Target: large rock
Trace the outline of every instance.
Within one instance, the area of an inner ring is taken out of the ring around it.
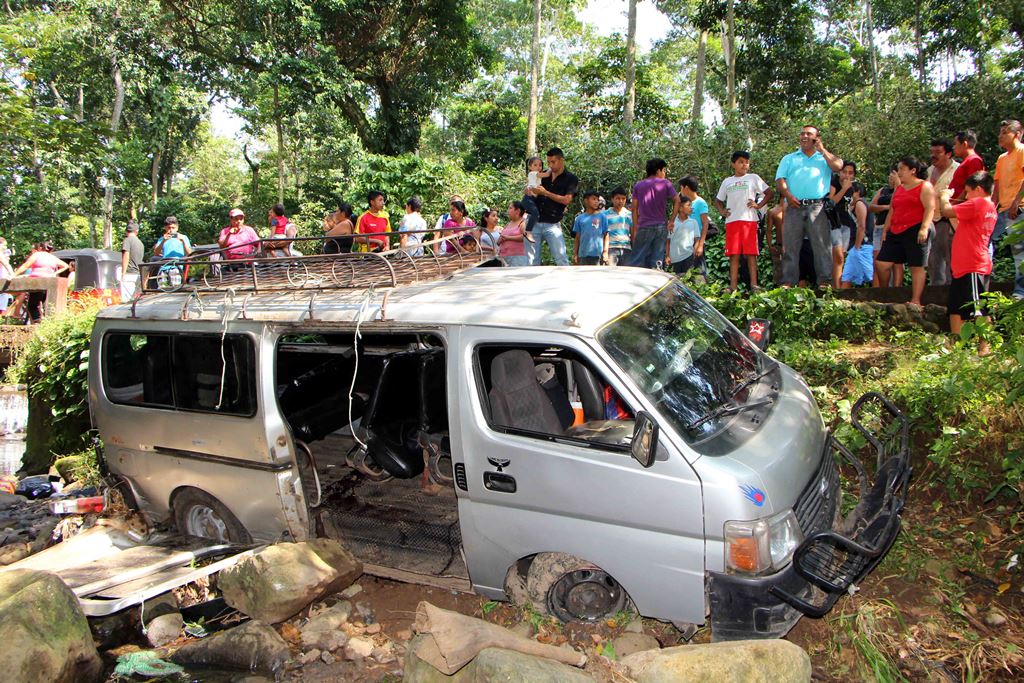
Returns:
[[[620,662],[637,683],[675,683],[679,681],[701,681],[712,680],[716,683],[806,683],[810,680],[812,672],[809,656],[802,648],[785,640],[749,640],[699,645],[686,645],[663,649],[639,652],[623,658]]]
[[[427,636],[418,635],[411,641],[407,650],[402,683],[491,683],[498,681],[505,683],[594,683],[594,679],[582,671],[561,663],[508,650],[493,648],[484,649],[467,665],[452,675],[447,675],[416,656],[415,652],[418,642]]]
[[[12,570],[0,574],[0,667],[4,679],[21,683],[87,682],[97,680],[102,672],[102,665],[86,619],[73,592],[54,574],[31,570]]]
[[[362,573],[362,563],[336,541],[327,538],[297,543],[281,543],[266,548],[234,566],[220,572],[218,584],[227,604],[253,618],[269,624],[278,623],[291,617],[315,600],[342,590],[352,584]]]
[[[272,627],[262,623],[250,621],[242,625],[212,635],[201,640],[189,642],[170,655],[170,661],[185,666],[191,665],[225,669],[234,669],[258,672],[274,673],[279,671],[289,657],[289,646]]]

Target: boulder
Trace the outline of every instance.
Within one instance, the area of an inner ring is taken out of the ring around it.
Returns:
[[[619,659],[638,652],[650,650],[657,650],[661,647],[659,641],[652,636],[643,633],[631,632],[627,632],[612,640],[612,646],[616,655]]]
[[[639,683],[674,683],[678,681],[699,681],[712,680],[718,683],[806,683],[810,680],[812,672],[809,656],[802,648],[785,640],[748,640],[698,645],[687,645],[635,653],[621,659],[621,663],[632,678]]]
[[[480,652],[471,664],[476,668],[472,679],[473,683],[486,683],[500,680],[504,683],[593,683],[594,679],[586,673],[568,665],[542,658],[502,649],[489,648]]]
[[[182,615],[176,612],[170,612],[150,619],[146,627],[146,637],[149,643],[154,647],[161,647],[175,640],[180,636],[184,623]]]
[[[73,592],[54,574],[31,570],[12,570],[0,574],[0,647],[0,668],[4,673],[4,679],[21,683],[86,682],[97,680],[102,673],[102,664],[85,617]]]
[[[269,624],[279,623],[291,617],[315,600],[342,590],[352,584],[362,573],[362,563],[336,541],[327,539],[316,539],[310,541],[295,543],[282,543],[267,547],[236,565],[220,572],[218,585],[227,604],[253,618]]]
[[[21,560],[31,554],[31,545],[26,542],[16,542],[0,548],[0,566],[10,565]]]
[[[411,641],[406,653],[403,677],[403,683],[490,683],[498,680],[504,683],[594,683],[594,679],[578,669],[547,659],[496,648],[483,649],[468,665],[451,675],[446,675],[415,655],[418,643],[426,636],[418,635]]]
[[[190,665],[224,669],[234,669],[268,673],[272,674],[280,670],[289,656],[289,647],[273,628],[263,623],[251,621],[242,625],[214,634],[203,639],[189,642],[170,655],[170,660],[185,667]]]

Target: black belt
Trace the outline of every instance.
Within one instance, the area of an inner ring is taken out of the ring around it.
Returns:
[[[806,206],[818,204],[824,202],[824,198],[820,198],[816,199],[806,199],[798,200],[801,206]]]

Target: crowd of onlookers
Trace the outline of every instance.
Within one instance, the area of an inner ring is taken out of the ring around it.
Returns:
[[[936,139],[930,146],[930,165],[906,155],[889,169],[888,183],[871,194],[857,179],[857,164],[827,150],[815,126],[802,127],[796,150],[780,159],[772,185],[751,170],[751,154],[742,150],[731,154],[732,174],[722,180],[710,203],[701,196],[698,178],[689,174],[672,183],[666,161],[654,157],[646,163],[646,176],[630,188],[616,188],[605,196],[594,190],[580,192],[579,179],[567,170],[563,150],[552,147],[543,158],[527,160],[522,197],[507,204],[504,220],[494,208],[485,208],[473,217],[461,195],[451,195],[447,211],[429,228],[419,196],[406,199],[398,224],[393,226],[384,192],[370,191],[364,212],[344,202],[323,220],[324,254],[400,249],[416,257],[431,249],[434,253],[471,252],[497,256],[508,266],[540,265],[544,246],[555,265],[625,265],[706,276],[705,245],[718,228],[709,215],[712,204],[724,222],[724,248],[729,261],[729,291],[743,284],[758,290],[757,257],[765,243],[771,256],[775,286],[901,286],[908,269],[912,286],[908,304],[919,307],[925,282],[950,286],[949,308],[955,332],[961,320],[985,313],[980,294],[988,289],[994,246],[1006,235],[1024,233],[1024,213],[1020,208],[1024,177],[1024,147],[1021,123],[1011,119],[1000,124],[999,143],[1004,151],[991,175],[975,149],[979,140],[973,130],[960,131],[952,140]],[[224,262],[258,256],[297,257],[295,228],[279,204],[269,211],[270,232],[264,237],[246,223],[241,209],[232,209],[217,241]],[[132,223],[123,245],[124,299],[135,295],[144,250]],[[169,262],[191,255],[193,247],[172,215],[152,254]],[[1024,297],[1024,240],[1010,239],[1016,270],[1014,297]],[[562,231],[565,214],[579,195],[581,210]]]
[[[802,127],[796,150],[780,159],[772,185],[751,171],[751,153],[739,150],[731,155],[732,175],[722,180],[711,201],[724,221],[725,253],[729,261],[729,290],[735,290],[742,281],[757,290],[757,257],[765,241],[772,259],[775,286],[811,285],[844,288],[862,285],[901,286],[908,269],[911,283],[908,306],[919,307],[925,283],[950,286],[951,325],[957,332],[963,319],[985,314],[981,294],[988,289],[995,245],[1008,234],[1016,268],[1014,297],[1024,297],[1024,243],[1016,235],[1024,232],[1024,213],[1019,209],[1024,181],[1024,146],[1020,121],[1006,120],[1000,125],[999,142],[1004,151],[991,175],[975,149],[979,140],[974,130],[959,131],[952,140],[936,139],[930,145],[930,165],[908,155],[889,168],[888,183],[872,194],[857,180],[857,164],[827,150],[815,126]],[[399,248],[421,255],[425,239],[443,251],[466,250],[493,252],[509,266],[540,265],[544,243],[555,265],[623,265],[707,274],[704,258],[707,237],[717,231],[697,178],[689,174],[672,183],[666,161],[654,157],[646,163],[646,176],[630,189],[616,188],[606,198],[596,191],[582,191],[582,209],[571,222],[569,247],[562,226],[566,211],[580,192],[578,179],[566,169],[563,151],[554,147],[547,152],[547,169],[538,156],[527,161],[523,198],[509,203],[503,228],[494,208],[483,209],[478,223],[469,216],[462,198],[453,194],[448,210],[429,232],[417,197],[406,200],[404,215],[394,233],[384,208],[386,199],[381,192],[370,192],[368,209],[357,218],[351,206],[344,204],[324,222],[328,253]]]

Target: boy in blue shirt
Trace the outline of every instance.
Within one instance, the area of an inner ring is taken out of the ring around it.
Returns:
[[[587,191],[583,197],[584,212],[578,215],[575,220],[572,231],[575,237],[574,253],[577,265],[598,265],[602,262],[606,262],[608,258],[609,241],[607,215],[600,212],[598,207],[600,194],[595,191]]]
[[[688,198],[691,203],[691,218],[696,222],[700,229],[699,237],[694,243],[692,267],[699,269],[701,277],[706,279],[707,274],[704,250],[710,226],[709,206],[706,200],[698,194],[699,186],[698,179],[693,175],[686,175],[679,180],[679,196]]]
[[[607,218],[609,238],[607,265],[614,266],[627,261],[631,248],[631,235],[633,227],[632,214],[625,206],[628,199],[628,195],[625,189],[620,187],[613,190],[611,197],[612,207],[603,212]]]
[[[666,268],[671,265],[673,272],[680,275],[685,273],[696,265],[697,258],[695,250],[701,235],[701,229],[697,222],[692,216],[692,203],[688,197],[681,195],[678,213],[674,220],[665,257]]]

